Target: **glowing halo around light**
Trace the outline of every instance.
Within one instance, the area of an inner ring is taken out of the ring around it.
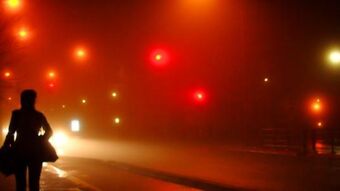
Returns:
[[[330,63],[334,65],[340,65],[340,51],[336,50],[335,50],[331,52],[330,53],[328,58]]]
[[[8,11],[15,12],[19,11],[22,7],[23,3],[22,4],[22,0],[5,0],[4,3],[4,4]]]
[[[156,49],[152,51],[150,55],[150,60],[153,65],[158,66],[163,66],[169,63],[169,57],[168,53],[164,50],[160,49]]]
[[[83,61],[87,59],[88,57],[88,52],[86,48],[82,47],[78,47],[74,49],[74,53],[73,53],[76,60],[81,61]]]

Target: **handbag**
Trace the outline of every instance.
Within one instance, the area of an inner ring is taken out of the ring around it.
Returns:
[[[2,146],[0,149],[0,172],[6,176],[7,176],[11,175],[15,173],[16,167],[15,159],[13,149],[12,147],[8,147]]]
[[[40,143],[41,149],[40,147],[41,154],[41,158],[42,162],[55,162],[59,158],[57,154],[55,149],[49,141],[43,137],[41,137],[40,139]]]

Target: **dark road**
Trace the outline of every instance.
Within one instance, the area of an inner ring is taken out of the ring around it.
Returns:
[[[83,186],[84,187],[88,187],[94,190],[143,190],[147,191],[156,190],[168,191],[175,190],[196,190],[191,188],[162,181],[132,173],[128,171],[117,168],[112,165],[108,162],[104,162],[102,161],[85,159],[73,158],[62,158],[57,164],[53,165],[58,169],[64,170],[59,172],[61,176],[70,176],[72,181]]]
[[[64,186],[63,178],[82,190],[159,190],[164,191],[171,190],[275,190],[279,191],[294,190],[298,191],[309,190],[339,190],[340,186],[338,179],[340,175],[340,159],[336,157],[322,156],[310,156],[302,157],[291,155],[254,152],[254,150],[240,150],[221,147],[205,147],[201,145],[190,145],[174,146],[157,144],[136,144],[132,142],[118,142],[110,144],[106,141],[106,145],[102,144],[96,151],[88,147],[88,153],[82,152],[83,157],[76,153],[77,148],[74,148],[73,154],[79,156],[73,157],[62,157],[55,163],[45,166],[42,181],[42,185],[50,186],[54,184]],[[55,174],[59,179],[53,180],[49,178],[48,173]],[[107,146],[112,148],[105,156],[103,152]],[[7,182],[1,177],[0,183]],[[117,150],[118,144],[120,149]]]

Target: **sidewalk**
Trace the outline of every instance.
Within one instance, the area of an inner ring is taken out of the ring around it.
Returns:
[[[68,176],[67,173],[49,164],[44,164],[44,166],[42,172],[41,180],[40,181],[41,191],[92,191],[96,191],[97,189],[90,186],[74,177]],[[3,191],[15,191],[15,179],[13,175],[8,177],[4,177],[3,175],[0,175],[0,190]]]

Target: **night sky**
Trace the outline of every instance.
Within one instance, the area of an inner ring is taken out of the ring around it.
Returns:
[[[228,0],[106,0],[102,1],[78,0],[26,0],[19,15],[0,14],[3,19],[12,22],[5,31],[9,34],[15,27],[26,26],[30,32],[30,38],[24,42],[16,42],[9,53],[1,57],[1,71],[11,69],[14,75],[10,82],[0,82],[11,84],[1,89],[3,107],[9,111],[16,107],[20,90],[24,88],[35,88],[39,94],[38,107],[48,115],[54,125],[75,117],[88,120],[86,127],[89,133],[102,134],[113,131],[112,120],[116,115],[122,118],[121,128],[127,129],[127,132],[142,132],[146,134],[154,134],[175,132],[188,133],[193,128],[214,129],[215,133],[242,132],[246,129],[266,126],[281,126],[297,124],[296,118],[303,115],[303,101],[313,96],[326,96],[335,107],[339,94],[340,68],[334,69],[327,64],[326,55],[329,51],[340,46],[340,4],[336,1],[272,1],[252,0],[246,1]],[[151,57],[154,50],[163,50],[167,57],[166,63],[160,66],[153,64]],[[78,46],[86,48],[87,58],[81,61],[75,59],[74,51]],[[56,72],[55,87],[51,88],[46,76],[51,69]],[[204,102],[196,103],[192,95],[198,90],[205,93]],[[118,91],[119,97],[113,100],[111,96],[111,91]],[[6,98],[10,96],[15,100],[9,103]],[[87,99],[88,104],[81,104],[81,99]]]

